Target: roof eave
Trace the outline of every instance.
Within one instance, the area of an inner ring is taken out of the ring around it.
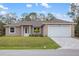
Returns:
[[[51,25],[76,25],[78,23],[46,23],[44,24]]]

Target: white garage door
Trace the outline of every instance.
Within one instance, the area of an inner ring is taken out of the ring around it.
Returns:
[[[70,37],[71,35],[71,26],[69,25],[48,25],[48,36],[52,37],[50,36],[55,37]]]

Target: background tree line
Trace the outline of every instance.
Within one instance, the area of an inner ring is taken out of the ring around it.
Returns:
[[[30,13],[28,14],[29,13],[24,13],[19,17],[14,13],[8,13],[4,15],[0,15],[0,19],[3,23],[8,24],[15,23],[21,21],[45,21],[52,20],[56,18],[53,14],[49,13],[48,13],[46,17],[46,15],[42,13],[38,14],[35,12]]]

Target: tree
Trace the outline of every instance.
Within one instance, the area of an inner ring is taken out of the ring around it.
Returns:
[[[23,21],[29,21],[30,20],[29,15],[30,14],[25,13],[24,12],[21,16],[20,20]]]
[[[0,36],[4,35],[5,34],[5,30],[4,25],[5,25],[1,20],[0,22]]]
[[[43,13],[39,13],[41,14],[37,17],[41,20],[39,21],[46,21],[45,15]]]
[[[77,17],[77,23],[75,27],[75,36],[79,37],[79,17]]]
[[[25,21],[44,21],[56,19],[56,18],[53,14],[49,13],[48,13],[47,17],[42,13],[38,14],[34,12],[28,14],[26,13],[22,14],[20,20]]]
[[[28,14],[26,13],[24,13],[22,14],[20,19],[23,21],[28,20],[26,19],[25,19]]]
[[[13,13],[6,13],[8,14],[0,15],[0,36],[4,35],[5,33],[5,29],[4,25],[7,24],[15,23],[16,22],[16,18],[17,16]]]
[[[33,12],[29,14],[30,19],[34,21],[38,20],[37,19],[37,13]]]
[[[79,17],[79,5],[77,3],[74,3],[70,4],[70,11],[66,14],[68,14],[70,18],[72,18],[73,21],[76,22],[78,21],[77,17]]]
[[[17,22],[16,21],[16,16],[17,18],[16,14],[12,13],[8,13],[4,15],[2,15],[0,16],[0,20],[6,24],[9,24]]]
[[[57,18],[53,15],[54,14],[49,13],[48,14],[46,19],[48,20],[52,20]]]
[[[78,24],[75,26],[75,34],[78,38],[79,36],[79,4],[75,3],[71,3],[73,4],[70,4],[70,12],[68,12],[68,15],[71,17],[69,18],[73,18],[71,19],[76,23]]]

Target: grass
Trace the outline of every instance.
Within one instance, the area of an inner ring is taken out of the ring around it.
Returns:
[[[60,47],[59,45],[48,37],[0,37],[0,49],[56,49]]]

